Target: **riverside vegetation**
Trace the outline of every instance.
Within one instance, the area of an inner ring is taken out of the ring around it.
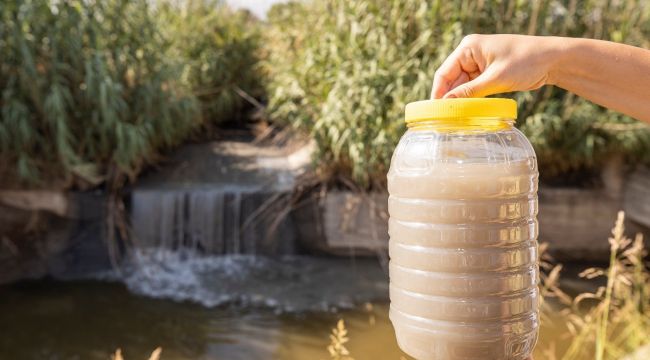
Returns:
[[[219,0],[158,1],[133,0],[83,1],[24,0],[0,3],[0,86],[2,110],[0,114],[0,173],[4,186],[71,188],[96,186],[108,179],[135,178],[143,167],[159,159],[159,153],[185,142],[200,129],[212,130],[225,120],[246,118],[246,103],[268,100],[266,115],[276,124],[294,127],[309,134],[318,146],[318,165],[325,179],[351,180],[362,188],[383,188],[390,155],[404,128],[402,121],[404,104],[428,97],[433,71],[466,34],[498,32],[587,37],[612,40],[645,47],[650,47],[650,7],[642,0],[534,1],[504,0],[496,1],[322,0],[274,5],[264,23],[245,13],[233,11]],[[536,150],[543,180],[581,178],[597,172],[612,155],[633,162],[650,161],[650,131],[647,126],[592,104],[559,89],[547,87],[538,91],[512,94],[520,102],[518,127],[529,137]]]
[[[359,0],[321,0],[302,3],[295,2],[276,6],[270,11],[269,99],[269,114],[277,122],[286,123],[310,133],[318,145],[320,164],[326,173],[346,177],[367,188],[384,188],[385,175],[392,151],[404,129],[403,110],[406,103],[428,98],[435,69],[467,33],[511,33],[584,37],[612,40],[650,48],[650,6],[644,1],[589,0],[585,1],[474,1],[460,0],[427,2],[415,0],[383,1]],[[588,173],[597,171],[608,157],[616,154],[634,162],[649,161],[650,131],[647,126],[588,102],[557,88],[546,87],[538,91],[512,94],[519,102],[519,127],[528,137],[536,150],[543,180],[565,178],[571,173]]]
[[[230,114],[243,111],[243,98],[232,91],[234,86],[242,93],[259,94],[261,87],[255,66],[259,44],[256,24],[246,14],[234,12],[215,0],[149,2],[145,0],[80,1],[20,0],[0,3],[0,119],[0,175],[4,186],[66,188],[95,186],[107,180],[120,182],[125,176],[134,179],[144,166],[156,160],[160,151],[173,147],[188,139],[196,129],[226,120]]]

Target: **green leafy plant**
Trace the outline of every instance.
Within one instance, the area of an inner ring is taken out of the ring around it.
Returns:
[[[148,1],[143,0],[71,1],[23,0],[1,3],[0,10],[0,175],[5,186],[24,184],[53,187],[67,187],[101,183],[105,178],[134,177],[145,163],[155,160],[157,150],[177,144],[199,123],[199,113],[196,100],[178,82],[179,68],[167,60],[164,51],[170,44],[161,36]]]
[[[246,13],[233,11],[217,0],[193,0],[152,3],[146,0],[68,1],[37,0],[0,3],[0,176],[3,186],[37,186],[61,188],[94,186],[111,179],[134,178],[146,164],[156,161],[158,153],[185,140],[202,124],[217,124],[225,120],[242,118],[247,100],[262,97],[262,78],[258,69],[259,23]]]
[[[350,178],[365,188],[382,188],[391,153],[404,129],[402,120],[404,105],[409,102],[428,98],[434,70],[467,33],[514,33],[587,37],[613,40],[647,47],[650,43],[650,8],[644,1],[528,1],[508,0],[484,2],[463,0],[426,2],[413,0],[381,1],[359,0],[317,0],[305,3],[295,2],[275,6],[269,14],[270,27],[266,40],[270,49],[268,69],[271,75],[269,82],[269,116],[276,121],[287,123],[312,135],[319,146],[318,163],[334,176]],[[650,130],[628,118],[601,108],[559,89],[545,88],[538,91],[514,95],[520,104],[518,125],[529,137],[538,154],[542,176],[547,179],[571,172],[598,169],[610,155],[617,154],[634,161],[648,161],[650,145]]]
[[[183,1],[164,1],[159,4],[158,11],[161,30],[172,43],[167,54],[183,66],[181,81],[189,87],[201,103],[202,113],[205,123],[215,125],[228,120],[241,120],[249,100],[263,97],[263,75],[258,65],[261,54],[260,49],[260,23],[245,11],[233,11],[220,0],[185,0]]]

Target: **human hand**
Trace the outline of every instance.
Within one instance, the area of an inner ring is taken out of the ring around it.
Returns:
[[[559,38],[518,35],[478,35],[474,34],[465,37],[458,46],[439,67],[435,74],[431,97],[435,99],[442,98],[467,97],[483,97],[489,95],[506,92],[532,90],[549,83],[549,72],[562,43]]]

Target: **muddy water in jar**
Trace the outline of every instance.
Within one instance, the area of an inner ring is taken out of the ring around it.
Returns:
[[[390,314],[401,349],[418,359],[458,360],[483,359],[524,359],[530,355],[537,339],[538,313],[537,221],[537,170],[534,152],[523,135],[512,127],[512,120],[503,119],[492,124],[504,123],[494,128],[480,122],[454,122],[442,130],[439,123],[411,124],[395,152],[388,177],[390,222]]]

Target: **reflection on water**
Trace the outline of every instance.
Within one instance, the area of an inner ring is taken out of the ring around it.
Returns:
[[[54,359],[107,360],[116,348],[122,347],[126,360],[145,359],[156,346],[163,346],[162,360],[192,359],[258,360],[269,359],[303,360],[327,360],[328,333],[339,318],[344,318],[351,338],[348,348],[357,360],[408,358],[399,351],[387,316],[388,308],[385,289],[387,282],[380,267],[370,260],[310,259],[302,258],[280,263],[272,262],[252,270],[240,262],[231,279],[239,277],[239,290],[232,284],[224,285],[223,291],[238,291],[239,300],[211,307],[205,306],[192,297],[155,298],[163,295],[150,293],[146,296],[135,294],[123,283],[102,281],[36,282],[0,287],[0,359]],[[214,294],[218,283],[230,277],[209,272],[203,272],[203,282],[213,275]],[[256,292],[263,299],[275,299],[275,304],[242,301]],[[552,331],[542,327],[541,342],[552,340]],[[379,282],[384,282],[373,291],[365,283]],[[359,302],[354,308],[341,310],[351,302]],[[310,303],[327,305],[305,306]]]
[[[154,299],[133,295],[121,284],[94,282],[51,283],[41,282],[0,289],[0,328],[4,329],[0,341],[0,359],[108,359],[111,352],[118,347],[122,347],[126,359],[145,359],[156,346],[163,346],[163,360],[186,359],[228,359],[232,360],[279,359],[327,359],[328,333],[339,317],[345,318],[352,338],[349,348],[361,359],[399,358],[399,354],[387,317],[387,307],[383,305],[373,307],[370,311],[364,307],[337,313],[321,312],[278,314],[271,309],[209,308],[196,304]]]
[[[389,353],[399,354],[387,318],[387,311],[381,306],[369,310],[362,304],[387,302],[387,275],[376,260],[304,257],[288,257],[276,259],[246,256],[197,256],[193,254],[155,252],[139,253],[138,265],[125,268],[122,276],[102,275],[113,281],[36,282],[0,287],[0,330],[0,359],[108,359],[111,352],[121,346],[127,359],[144,359],[156,346],[163,346],[163,360],[182,359],[327,359],[328,332],[341,315],[347,321],[351,332],[357,333],[350,346],[371,356]],[[387,348],[379,349],[373,344],[380,340]],[[367,345],[361,339],[366,336],[373,338]]]

